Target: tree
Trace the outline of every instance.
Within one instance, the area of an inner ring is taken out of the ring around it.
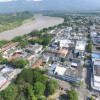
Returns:
[[[43,95],[45,90],[45,85],[40,82],[36,82],[34,85],[34,92],[37,98],[38,97],[39,97]]]
[[[91,43],[89,43],[88,46],[87,46],[89,51],[92,51],[93,44]]]
[[[5,100],[15,100],[16,97],[18,93],[18,90],[17,85],[13,84],[10,84],[9,87],[4,90],[0,93],[0,98],[2,98]],[[1,100],[2,99],[0,99],[0,100]]]
[[[65,60],[65,58],[61,58],[61,62],[64,62]]]
[[[100,51],[100,47],[96,47],[96,49]]]
[[[92,55],[87,56],[90,58],[88,59],[92,59]]]
[[[27,100],[25,96],[23,91],[21,91],[18,95],[15,100]]]
[[[1,62],[3,58],[1,52],[0,55],[0,62]]]
[[[53,94],[57,91],[55,90],[58,89],[59,85],[57,81],[52,79],[48,82],[47,87],[48,94],[52,95]]]
[[[16,80],[16,83],[24,83],[22,82],[30,83],[30,85],[33,81],[33,73],[32,69],[26,69],[26,68],[21,71],[23,72],[21,72]]]
[[[19,41],[19,46],[21,46],[21,48],[25,48],[28,44],[28,41],[21,41],[20,43]]]
[[[91,96],[90,100],[95,100],[95,98]]]
[[[45,69],[44,73],[48,73],[50,71],[47,69]]]
[[[23,36],[22,38],[22,36],[17,36],[11,40],[14,42],[18,42],[22,41]]]
[[[10,62],[5,58],[5,60],[4,58],[1,62],[2,64],[6,64]]]
[[[70,100],[78,100],[78,95],[76,91],[75,90],[71,90],[68,94],[67,99]]]
[[[44,97],[43,97],[38,100],[48,100]]]
[[[28,63],[28,61],[27,60],[19,59],[13,59],[11,62],[13,65],[19,68],[21,68],[25,67]]]
[[[35,69],[33,72],[33,78],[34,84],[36,82],[40,82],[44,84],[45,86],[47,82],[48,81],[48,77],[43,75],[42,73],[41,75],[41,71],[39,72],[38,73]]]
[[[78,83],[79,87],[83,87],[83,82],[80,82]]]
[[[29,34],[33,37],[34,36],[41,36],[41,35],[40,31],[36,30],[33,31]]]
[[[76,84],[73,80],[72,83],[73,86]]]
[[[28,99],[31,100],[29,99],[33,100],[37,100],[37,99],[34,94],[33,86],[32,85],[28,85],[26,92],[27,91],[26,95],[27,94],[28,95]]]
[[[32,100],[37,100],[37,99],[34,94],[32,97]]]

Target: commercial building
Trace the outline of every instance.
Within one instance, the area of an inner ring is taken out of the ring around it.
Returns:
[[[91,77],[91,87],[95,90],[96,90],[100,91],[100,62],[96,61],[94,61],[93,64],[93,73]]]

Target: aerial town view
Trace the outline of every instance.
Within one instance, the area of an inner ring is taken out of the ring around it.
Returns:
[[[100,6],[100,0],[90,0],[91,2],[87,0],[77,0],[76,3],[72,0],[0,0],[0,100],[100,100]],[[74,6],[78,4],[81,6]]]

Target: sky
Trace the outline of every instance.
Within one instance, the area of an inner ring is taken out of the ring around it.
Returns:
[[[0,2],[7,2],[14,1],[18,1],[16,0],[0,0]],[[43,1],[41,0],[26,0],[29,1]]]
[[[17,12],[24,11],[43,11],[47,10],[46,11],[52,10],[56,11],[54,10],[63,11],[61,10],[68,11],[85,11],[90,10],[88,11],[93,10],[100,11],[100,0],[0,0],[0,13],[5,12],[14,12],[19,11]],[[34,2],[24,2],[26,1],[36,1]],[[17,1],[15,2],[10,2],[12,1]],[[40,2],[35,2],[37,1],[42,1]]]

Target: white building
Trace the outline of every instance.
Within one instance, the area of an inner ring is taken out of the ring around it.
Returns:
[[[59,47],[69,47],[69,44],[72,42],[69,40],[64,39],[66,40],[60,40],[59,43]]]
[[[90,37],[97,37],[97,33],[95,32],[91,32],[90,35]]]
[[[76,43],[75,52],[84,51],[85,51],[86,43],[85,41],[77,41]]]
[[[56,66],[54,73],[58,73],[56,74],[63,76],[65,74],[66,70],[66,68],[64,67]]]
[[[93,65],[93,74],[91,78],[91,87],[96,90],[100,91],[100,62],[96,61],[95,61]]]
[[[67,39],[59,38],[60,39],[56,39],[52,44],[52,47],[57,47],[58,46],[62,48],[63,47],[69,47],[69,45],[71,42],[71,41]]]
[[[72,27],[66,27],[68,28],[64,31],[69,32],[72,30]]]
[[[91,25],[90,28],[90,30],[95,30],[95,25]]]

